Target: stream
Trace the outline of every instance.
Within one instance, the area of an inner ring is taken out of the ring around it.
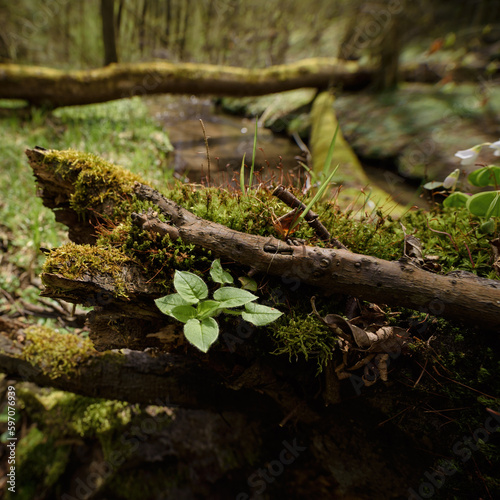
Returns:
[[[251,165],[255,127],[255,120],[239,116],[235,116],[220,112],[211,99],[192,96],[177,96],[163,95],[146,98],[146,102],[154,117],[164,128],[172,144],[175,148],[170,161],[177,175],[187,181],[197,183],[207,180],[207,154],[201,120],[205,129],[208,141],[210,156],[210,184],[222,186],[239,186],[239,175],[243,154],[247,166]],[[298,177],[303,178],[304,174],[298,161],[306,162],[305,155],[296,143],[288,137],[275,134],[268,129],[259,126],[258,130],[255,166],[258,180],[287,184]],[[390,193],[399,204],[425,206],[425,202],[416,193],[416,186],[408,184],[406,180],[392,171],[377,167],[365,165],[365,170],[371,182]]]

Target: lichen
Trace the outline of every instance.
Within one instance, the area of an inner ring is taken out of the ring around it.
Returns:
[[[25,346],[20,357],[34,365],[40,367],[45,375],[47,375],[54,379],[64,376],[74,375],[80,365],[84,363],[91,357],[95,355],[95,350],[90,340],[74,334],[61,334],[49,328],[42,326],[32,326],[25,330],[26,335]]]

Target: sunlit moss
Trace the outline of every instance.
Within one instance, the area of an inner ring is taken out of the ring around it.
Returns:
[[[64,180],[70,182],[73,186],[74,191],[70,200],[72,208],[79,213],[104,203],[120,203],[126,195],[132,196],[134,182],[145,182],[140,176],[104,160],[96,155],[70,149],[61,151],[55,150],[50,150],[44,153],[45,162],[50,165],[54,165],[55,173]]]
[[[25,329],[26,337],[25,346],[20,357],[36,366],[40,367],[44,373],[54,379],[64,376],[72,375],[79,370],[77,368],[95,354],[95,350],[90,340],[73,334],[60,334],[49,328],[41,326],[33,326]]]
[[[76,280],[104,274],[109,275],[114,281],[114,285],[113,292],[115,296],[122,295],[126,295],[126,286],[123,276],[123,265],[131,260],[125,255],[117,249],[113,247],[105,247],[89,245],[78,245],[74,243],[67,243],[67,244],[55,249],[48,255],[45,263],[42,269],[42,281],[43,279],[43,274],[59,274],[67,278]]]
[[[86,397],[63,391],[51,391],[50,393],[39,398],[44,407],[50,414],[46,416],[45,423],[58,427],[65,426],[67,435],[77,435],[83,437],[94,437],[124,426],[130,421],[132,415],[130,403],[125,402]]]

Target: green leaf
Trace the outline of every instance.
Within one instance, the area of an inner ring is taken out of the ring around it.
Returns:
[[[192,273],[183,271],[175,271],[174,280],[174,286],[176,290],[183,299],[190,304],[194,304],[208,296],[208,288],[204,281],[198,276]]]
[[[240,171],[240,188],[244,196],[245,192],[245,182],[244,175],[245,163],[244,165],[245,157],[246,153],[244,153],[242,160]]]
[[[216,283],[225,284],[234,282],[233,277],[226,271],[221,267],[220,259],[217,259],[212,262],[210,273],[212,280]]]
[[[268,324],[274,321],[280,317],[283,313],[278,310],[274,308],[258,304],[249,303],[245,305],[246,312],[243,312],[242,315],[243,319],[257,326],[263,326]]]
[[[470,196],[466,206],[471,213],[480,217],[500,217],[500,191],[489,191],[487,192],[483,192]]]
[[[213,318],[209,317],[204,319],[201,321],[197,319],[190,319],[184,326],[184,333],[187,340],[193,345],[202,351],[206,353],[210,347],[218,337],[219,333],[219,328],[217,323]]]
[[[489,186],[500,186],[500,167],[495,165],[490,165],[478,169],[470,173],[468,177],[469,182],[473,185],[482,187]]]
[[[172,309],[171,316],[172,316],[179,321],[186,323],[189,319],[197,317],[197,310],[191,305],[182,305],[176,307]]]
[[[443,201],[443,206],[448,207],[465,207],[470,195],[460,192],[456,192],[451,194]]]
[[[214,299],[221,302],[221,308],[227,308],[238,307],[244,305],[257,299],[258,297],[248,291],[241,289],[233,287],[222,287],[214,292]]]
[[[439,188],[443,186],[443,182],[436,181],[432,181],[423,185],[422,187],[427,190],[433,190]]]
[[[175,293],[156,299],[155,302],[160,311],[164,314],[172,316],[172,311],[175,307],[183,305],[189,305],[189,303],[181,297],[178,293]]]
[[[196,316],[200,319],[205,319],[203,318],[214,316],[221,307],[221,302],[212,300],[206,300],[198,303]]]
[[[496,223],[494,219],[490,217],[490,219],[482,224],[479,228],[479,233],[484,234],[492,234],[495,232],[496,228]]]
[[[242,288],[246,290],[253,291],[257,291],[258,288],[257,283],[254,279],[247,277],[239,277],[238,279],[242,285]]]

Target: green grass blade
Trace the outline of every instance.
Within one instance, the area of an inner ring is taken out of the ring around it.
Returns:
[[[244,153],[242,160],[240,172],[240,186],[243,196],[245,193],[245,188],[244,171],[245,163],[244,165],[245,157],[246,153]]]
[[[294,221],[290,227],[289,232],[301,222],[305,218],[307,214],[311,209],[314,204],[322,197],[324,193],[338,169],[340,165],[337,165],[324,181],[321,184],[317,192],[308,204],[304,210],[299,216],[296,221]],[[333,157],[334,148],[337,136],[339,129],[339,125],[338,123],[334,135],[330,144],[326,159],[324,164],[322,173],[326,176],[326,173],[330,167]]]
[[[326,176],[326,174],[330,168],[331,163],[333,158],[334,149],[335,149],[336,140],[338,133],[339,129],[339,125],[338,122],[331,142],[329,148],[323,167],[322,171],[324,176]]]
[[[251,187],[253,179],[253,176],[255,164],[256,150],[257,142],[258,122],[258,117],[256,117],[255,129],[254,136],[253,149],[252,156],[252,160],[249,179],[249,187]]]

